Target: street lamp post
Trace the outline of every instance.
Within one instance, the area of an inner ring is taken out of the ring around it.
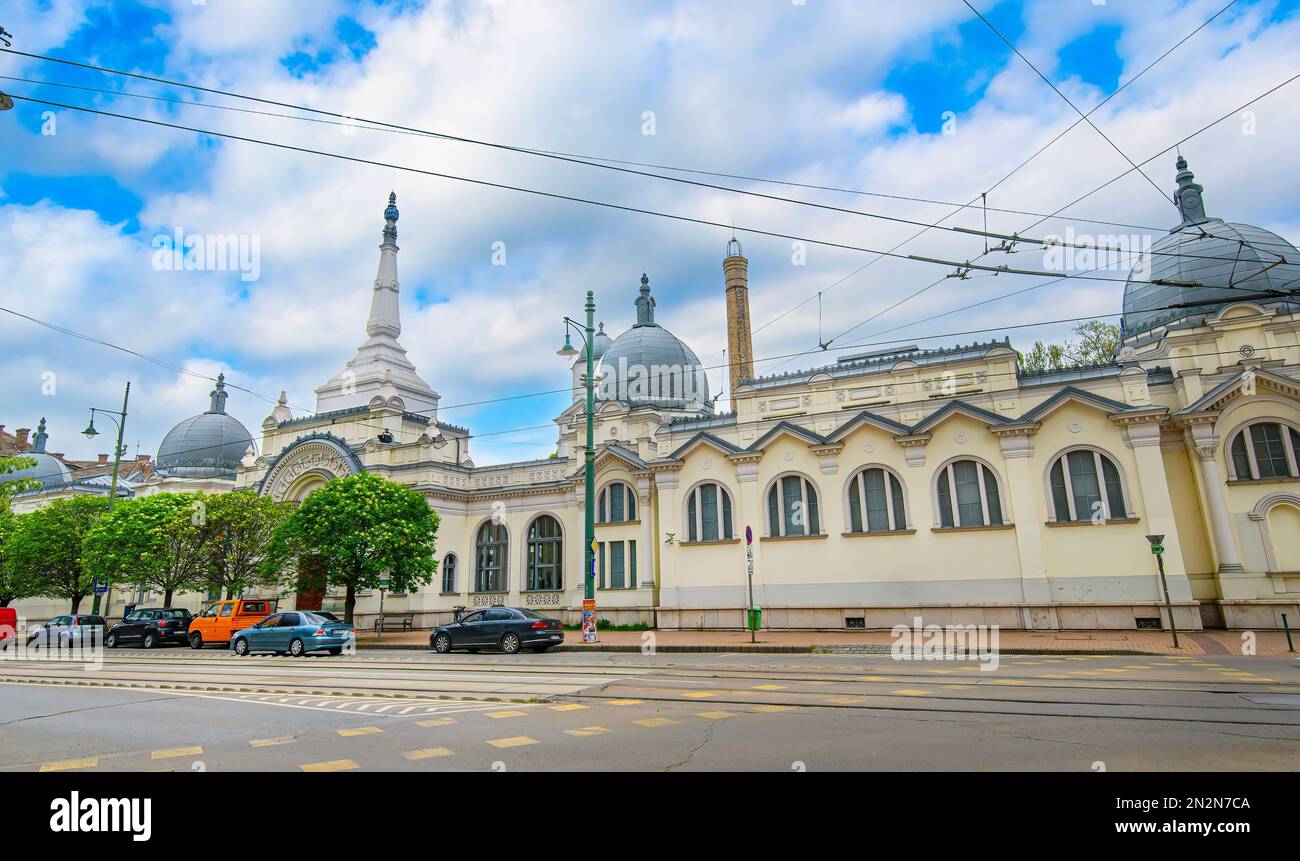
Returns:
[[[87,439],[92,439],[99,434],[94,425],[95,414],[100,413],[114,421],[118,428],[118,433],[115,447],[108,505],[108,510],[111,512],[117,491],[125,425],[131,383],[127,381],[125,388],[121,412],[97,408],[91,408],[90,422],[83,434]],[[92,611],[97,616],[100,612],[100,596],[98,588],[98,575],[92,581],[93,602]],[[111,608],[111,584],[106,584],[106,593],[110,595],[110,599],[107,603]]]
[[[584,559],[583,643],[597,642],[595,591],[595,457],[594,428],[595,379],[594,362],[595,308],[593,290],[586,293],[586,323],[585,328],[569,317],[564,317],[565,329],[565,343],[557,354],[569,358],[578,355],[570,341],[569,328],[577,329],[584,341],[586,356],[585,401],[586,440],[584,454],[585,488],[584,523]]]
[[[1172,604],[1170,599],[1163,559],[1163,540],[1165,536],[1161,534],[1155,535],[1146,535],[1152,553],[1156,558],[1160,584],[1163,591],[1164,601],[1169,621],[1174,649],[1179,648],[1178,634]]]

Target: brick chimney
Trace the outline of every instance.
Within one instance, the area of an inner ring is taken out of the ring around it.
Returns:
[[[108,460],[108,453],[101,453],[97,455],[99,465],[103,465],[107,464]]]
[[[28,438],[31,429],[24,427],[15,429],[16,448],[20,451],[24,451],[29,447]]]

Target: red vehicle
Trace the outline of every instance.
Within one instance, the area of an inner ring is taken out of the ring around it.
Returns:
[[[12,642],[16,641],[17,615],[15,608],[5,607],[0,607],[0,649],[7,649]]]

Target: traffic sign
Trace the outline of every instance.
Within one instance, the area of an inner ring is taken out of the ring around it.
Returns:
[[[751,527],[748,524],[745,528],[745,540],[747,545],[752,545],[753,536]]]

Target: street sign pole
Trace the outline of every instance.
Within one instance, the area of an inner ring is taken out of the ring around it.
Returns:
[[[1173,645],[1175,649],[1179,648],[1178,634],[1168,588],[1163,558],[1164,549],[1163,544],[1164,534],[1158,535],[1147,535],[1146,537],[1150,544],[1151,551],[1156,558],[1159,576],[1166,609],[1168,616]]]
[[[745,530],[748,597],[748,602],[745,613],[746,626],[750,629],[751,643],[756,643],[756,632],[753,617],[754,600],[753,595],[753,584],[752,580],[754,567],[752,543],[752,528],[747,525]]]

